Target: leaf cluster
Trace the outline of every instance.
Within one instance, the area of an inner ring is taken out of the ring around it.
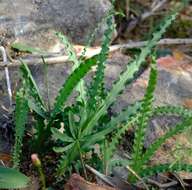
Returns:
[[[112,9],[106,19],[107,27],[104,36],[101,50],[99,54],[89,59],[78,58],[71,43],[62,33],[57,34],[60,40],[64,43],[69,59],[73,64],[72,70],[60,90],[51,109],[47,108],[37,86],[27,65],[23,62],[21,69],[23,84],[23,89],[18,94],[16,101],[16,140],[14,148],[14,159],[15,167],[18,167],[22,144],[25,126],[28,110],[33,115],[35,123],[35,131],[33,139],[33,148],[40,153],[52,149],[60,156],[56,170],[56,176],[60,177],[64,175],[73,168],[81,168],[85,176],[87,176],[85,165],[89,157],[93,158],[95,154],[102,162],[102,171],[107,172],[114,152],[119,141],[128,129],[133,126],[136,127],[135,132],[135,136],[132,155],[132,159],[129,163],[130,167],[137,173],[143,177],[156,172],[161,172],[171,169],[167,165],[150,168],[146,165],[158,148],[170,137],[183,131],[192,126],[192,112],[183,108],[167,107],[163,107],[153,108],[154,92],[156,84],[157,78],[156,57],[152,53],[155,46],[170,25],[176,18],[178,11],[171,12],[163,21],[153,34],[146,47],[142,48],[140,54],[132,61],[128,63],[126,69],[120,74],[118,79],[113,84],[111,90],[105,91],[105,85],[104,74],[106,61],[109,53],[109,48],[114,29]],[[149,55],[152,60],[150,66],[151,70],[147,89],[143,100],[127,107],[127,108],[114,116],[109,115],[109,110],[123,90],[134,81],[141,69],[146,63],[146,59]],[[184,116],[183,121],[169,131],[163,136],[158,139],[143,153],[143,147],[144,139],[149,119],[154,115],[162,114],[179,115]],[[88,73],[92,71],[93,66],[96,66],[96,71],[91,83],[88,86],[83,79]],[[191,169],[191,166],[181,165],[181,167],[173,166],[172,170],[187,169]],[[78,92],[77,98],[72,103],[69,99],[74,91]],[[130,175],[128,179],[134,183],[135,177]],[[127,165],[126,161],[119,161],[118,164],[122,163]],[[87,51],[85,48],[83,54]],[[52,146],[53,142],[55,146]]]

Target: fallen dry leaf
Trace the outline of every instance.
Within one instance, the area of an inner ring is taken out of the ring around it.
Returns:
[[[0,153],[0,161],[2,161],[5,165],[9,165],[11,161],[11,155],[6,153]]]
[[[64,190],[120,190],[118,189],[107,186],[103,186],[92,183],[91,183],[87,181],[83,178],[77,174],[73,174],[65,186]]]

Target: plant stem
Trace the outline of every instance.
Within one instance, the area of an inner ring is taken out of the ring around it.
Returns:
[[[49,114],[50,115],[51,110],[50,95],[49,87],[48,72],[48,65],[45,60],[43,56],[42,59],[42,60],[44,64],[44,77],[45,75],[44,80],[46,88],[46,94],[47,102],[47,106]]]
[[[107,148],[107,141],[105,138],[104,143],[104,152],[103,150],[104,156],[103,162],[104,168],[103,166],[104,172],[104,174],[107,175],[108,173],[108,163],[107,159],[108,161]]]
[[[39,173],[41,185],[42,185],[42,190],[46,190],[46,187],[45,176],[43,172],[43,170],[41,166],[37,167]]]
[[[85,166],[84,161],[82,155],[79,141],[77,141],[78,150],[79,150],[80,159],[83,170],[84,176],[85,174],[85,178],[87,181],[88,178]]]

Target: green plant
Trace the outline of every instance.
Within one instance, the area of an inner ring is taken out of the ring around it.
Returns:
[[[89,133],[85,132],[84,126],[87,121],[92,115],[95,111],[96,106],[100,101],[104,95],[104,81],[103,83],[104,75],[104,70],[105,66],[104,66],[109,50],[109,46],[114,29],[113,22],[112,24],[113,18],[111,13],[107,19],[107,23],[109,27],[107,29],[104,36],[104,41],[102,44],[102,49],[100,53],[94,58],[96,58],[95,62],[98,64],[97,68],[96,75],[89,89],[87,94],[88,98],[83,101],[79,101],[74,105],[64,110],[64,113],[68,113],[67,116],[68,120],[65,126],[66,133],[62,136],[58,129],[52,128],[53,138],[62,140],[65,144],[65,147],[55,148],[55,151],[60,152],[64,152],[64,155],[59,163],[57,174],[62,175],[62,174],[70,163],[72,161],[78,156],[81,161],[82,167],[84,171],[86,177],[86,170],[84,166],[83,155],[87,149],[91,148],[86,145],[91,137],[99,132],[103,133],[102,129],[91,131]],[[62,110],[62,106],[65,106],[63,97],[62,92],[66,92],[65,84],[60,92],[61,92],[57,99],[56,98],[55,109],[59,106],[61,107],[57,110]],[[104,137],[100,135],[97,138],[98,141]],[[67,40],[63,40],[64,43]],[[76,121],[75,118],[79,118]],[[68,135],[66,138],[66,134]],[[60,139],[58,135],[60,135]]]
[[[67,37],[60,33],[57,33],[57,35],[58,37],[65,46],[65,49],[68,56],[69,61],[72,61],[73,62],[72,73],[81,63],[82,62],[78,60],[77,56],[73,47],[69,41],[68,41]],[[79,93],[79,97],[78,97],[80,101],[84,101],[85,103],[86,99],[85,96],[86,96],[85,92],[85,88],[83,79],[82,78],[76,88]]]
[[[83,113],[79,117],[79,121],[75,122],[75,118],[71,116],[75,113],[71,107],[69,116],[68,125],[65,124],[65,128],[63,136],[59,130],[54,128],[52,129],[53,135],[56,139],[60,139],[63,147],[55,148],[56,152],[64,152],[59,164],[57,172],[58,175],[62,175],[66,169],[69,163],[73,161],[76,158],[84,154],[87,148],[90,152],[91,145],[93,145],[97,142],[103,142],[106,135],[113,131],[117,131],[118,137],[121,137],[122,133],[126,131],[130,124],[134,123],[134,119],[142,116],[140,113],[136,112],[136,116],[134,115],[133,119],[126,117],[123,119],[117,116],[117,123],[114,118],[109,123],[115,122],[114,127],[108,126],[106,122],[102,120],[108,109],[122,90],[131,82],[135,75],[138,71],[140,67],[145,61],[145,59],[149,54],[166,29],[176,17],[177,13],[173,13],[169,17],[165,19],[165,23],[161,24],[160,30],[153,34],[153,38],[149,41],[147,46],[142,49],[141,53],[133,62],[128,64],[127,69],[120,75],[120,79],[113,84],[112,90],[105,95],[101,94],[98,95],[98,91],[94,90],[91,98],[97,97],[98,102],[93,105],[91,110],[90,106],[89,108],[88,117],[84,118],[84,107],[82,111],[80,108],[80,113]],[[99,80],[94,80],[98,83],[103,81],[103,65],[101,64],[97,69],[97,73],[100,78]],[[96,86],[97,90],[102,91],[103,87]],[[122,122],[126,126],[122,128],[116,126],[122,126]],[[103,46],[102,51],[105,51],[105,46]],[[60,102],[60,105],[63,105],[62,102]],[[113,140],[115,145],[116,140]],[[151,90],[152,86],[148,88]],[[101,53],[97,58],[102,55]],[[81,120],[83,117],[83,123]],[[122,117],[123,113],[120,114]],[[106,55],[103,53],[104,57]],[[114,147],[113,145],[109,147]],[[102,127],[98,126],[102,125]]]
[[[46,186],[45,175],[43,171],[41,160],[39,158],[37,154],[32,154],[31,157],[32,162],[35,167],[36,167],[38,171],[39,177],[41,184],[42,190],[46,190]]]
[[[140,109],[141,114],[139,118],[138,119],[138,127],[136,128],[134,142],[133,148],[132,159],[131,168],[137,173],[141,170],[141,166],[140,162],[142,162],[142,156],[143,152],[142,152],[145,135],[145,131],[146,131],[148,125],[148,121],[150,117],[152,112],[152,108],[153,94],[155,89],[157,78],[156,60],[156,56],[152,58],[151,70],[149,78],[148,87],[147,87],[145,95],[141,105],[141,111]]]
[[[141,177],[146,177],[153,174],[168,171],[183,171],[181,170],[192,172],[192,166],[188,164],[180,163],[161,164],[153,166],[147,166],[147,164],[150,160],[154,154],[162,144],[166,142],[166,140],[173,136],[182,132],[192,127],[192,111],[185,109],[181,107],[170,106],[166,106],[153,108],[152,105],[153,98],[153,93],[155,89],[156,84],[157,72],[154,66],[152,65],[148,86],[143,100],[142,101],[141,106],[139,110],[140,114],[137,113],[138,118],[134,117],[136,121],[134,124],[137,124],[135,135],[132,155],[130,161],[124,160],[112,160],[110,168],[114,165],[125,165],[123,166],[129,165],[129,167]],[[180,116],[183,120],[173,128],[169,130],[166,134],[162,136],[158,139],[143,153],[143,147],[145,135],[145,132],[148,126],[148,121],[153,115],[157,116],[158,115],[173,115]],[[123,130],[123,126],[120,131],[119,129],[109,144],[108,148],[108,152],[115,150],[114,146],[118,141],[121,137],[124,131]],[[135,176],[130,174],[128,180],[132,182],[136,180]],[[127,126],[124,128],[127,129],[130,127],[131,123]],[[153,64],[155,61],[153,58]]]
[[[22,85],[24,90],[26,101],[27,99],[27,104],[30,109],[34,114],[34,116],[36,119],[35,130],[35,134],[33,142],[33,147],[34,147],[40,150],[43,142],[44,142],[46,137],[49,135],[49,131],[44,124],[49,115],[49,109],[46,108],[46,105],[41,95],[34,79],[28,67],[25,63],[22,62],[20,69],[22,81]]]
[[[5,168],[0,166],[0,189],[15,189],[27,187],[27,186],[29,182],[29,178],[24,175],[21,173],[13,169],[9,168]]]
[[[108,26],[104,35],[101,52],[97,55],[89,59],[85,60],[81,57],[78,59],[72,46],[65,36],[60,33],[56,34],[64,44],[70,61],[74,63],[71,74],[67,78],[59,92],[52,109],[47,109],[28,67],[25,63],[22,64],[21,69],[24,83],[23,84],[26,98],[28,105],[34,116],[36,123],[36,134],[37,138],[34,138],[34,147],[38,150],[43,150],[51,142],[50,138],[51,134],[56,143],[54,149],[55,152],[61,154],[61,158],[59,159],[56,173],[58,177],[64,175],[69,167],[79,168],[79,160],[85,176],[86,174],[85,164],[86,160],[85,155],[93,150],[95,144],[98,143],[104,153],[101,157],[103,160],[103,170],[107,172],[108,166],[107,160],[111,158],[113,152],[121,136],[132,126],[137,124],[133,152],[133,159],[130,163],[134,170],[139,173],[143,171],[147,171],[146,164],[157,149],[164,143],[166,139],[183,130],[191,125],[191,117],[185,119],[184,123],[180,124],[170,131],[164,136],[159,139],[143,154],[142,150],[145,131],[147,127],[148,120],[153,113],[160,112],[161,108],[152,110],[153,93],[155,88],[157,73],[155,65],[155,59],[153,56],[151,67],[151,71],[148,88],[144,97],[143,101],[135,103],[115,116],[110,117],[108,111],[110,107],[125,88],[128,85],[137,77],[140,72],[141,67],[146,64],[146,59],[151,53],[156,44],[160,39],[177,15],[177,11],[172,12],[169,16],[166,17],[156,32],[154,32],[151,39],[141,52],[134,60],[127,64],[127,68],[120,75],[118,80],[114,82],[112,89],[107,93],[105,89],[104,76],[105,63],[109,52],[109,47],[114,27],[112,23],[113,10],[111,10],[109,15],[106,20]],[[83,80],[86,74],[97,64],[96,74],[90,86],[86,86]],[[79,93],[77,99],[73,102],[68,101],[74,89]],[[112,134],[111,141],[107,142],[109,134]],[[170,110],[166,109],[162,113]],[[133,176],[131,180],[135,181]],[[168,167],[160,167],[165,169]],[[106,151],[106,146],[108,150]]]
[[[104,158],[109,161],[115,149],[118,142],[121,137],[125,132],[129,128],[134,124],[138,124],[135,132],[135,136],[131,161],[121,160],[113,160],[113,164],[127,165],[129,163],[130,167],[137,173],[141,176],[144,177],[155,173],[167,171],[180,171],[182,170],[191,171],[191,165],[183,164],[181,163],[177,165],[171,164],[173,163],[168,164],[150,167],[147,166],[148,161],[149,161],[159,147],[169,138],[177,134],[182,132],[186,129],[190,128],[192,124],[191,115],[191,111],[180,107],[168,106],[160,107],[153,109],[152,106],[153,98],[153,93],[155,89],[156,84],[157,72],[153,63],[152,65],[149,82],[144,99],[142,101],[140,108],[135,116],[132,117],[136,120],[129,119],[127,124],[122,125],[120,129],[117,127],[115,135],[111,139],[104,147],[108,151],[104,150]],[[161,115],[176,115],[182,117],[183,121],[177,125],[163,136],[158,139],[143,153],[143,146],[146,128],[148,127],[148,121],[152,115]],[[147,47],[143,49],[133,68],[140,60],[144,61],[141,55],[146,56],[150,50],[150,45],[154,46],[153,42],[155,41],[155,35],[158,33],[154,33],[153,36],[154,38],[149,43]],[[113,90],[113,94],[121,88],[119,81]],[[135,176],[130,175],[129,178],[132,182],[136,180]],[[166,20],[167,24],[170,23],[174,16],[173,15],[169,18],[170,20]],[[113,102],[109,99],[113,97],[113,95],[106,97],[108,98],[108,102]],[[154,57],[152,62],[155,63]],[[121,74],[121,81],[123,81],[122,76]],[[105,171],[108,169],[106,167]],[[130,72],[128,75],[132,73]]]
[[[18,169],[19,168],[20,158],[22,150],[21,151],[22,147],[23,142],[22,142],[24,134],[25,129],[25,125],[27,121],[28,110],[27,101],[25,97],[23,89],[19,89],[21,90],[17,92],[16,99],[15,119],[15,142],[13,150],[13,157],[12,155],[13,163],[13,167]]]
[[[110,43],[114,30],[113,18],[113,14],[110,14],[112,15],[108,17],[106,21],[108,26],[105,32],[104,37],[102,44],[102,49],[97,58],[97,68],[95,76],[93,81],[90,87],[89,88],[89,96],[88,103],[89,109],[90,111],[90,107],[94,107],[96,108],[99,103],[105,96],[104,77],[105,64],[108,56]]]

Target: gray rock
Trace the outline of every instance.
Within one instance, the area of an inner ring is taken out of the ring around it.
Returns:
[[[181,118],[180,118],[176,116],[155,116],[157,117],[153,117],[149,123],[149,127],[147,131],[146,132],[145,138],[144,147],[145,148],[147,149],[150,145],[154,143],[156,139],[157,139],[163,135],[172,128],[174,128],[178,123],[182,121]]]
[[[107,0],[44,0],[40,1],[36,0],[8,0],[6,1],[0,1],[0,36],[4,37],[4,41],[8,40],[9,42],[11,36],[12,40],[16,39],[21,42],[26,43],[30,45],[35,46],[53,51],[55,50],[55,45],[59,50],[60,46],[58,41],[55,35],[55,31],[59,31],[62,32],[70,38],[71,38],[72,42],[79,44],[86,44],[89,34],[92,33],[96,26],[107,13],[111,7],[111,3]],[[105,23],[101,23],[100,27],[96,36],[95,43],[99,43],[101,41],[106,25]],[[2,43],[2,39],[0,42]]]
[[[37,16],[36,17],[36,22],[41,24],[44,23],[52,23],[53,27],[69,35],[73,39],[75,43],[85,43],[91,31],[93,31],[96,26],[101,20],[110,8],[111,4],[106,0],[70,0],[46,0],[39,3]],[[100,40],[105,28],[104,23],[101,27],[97,36],[97,40]]]

